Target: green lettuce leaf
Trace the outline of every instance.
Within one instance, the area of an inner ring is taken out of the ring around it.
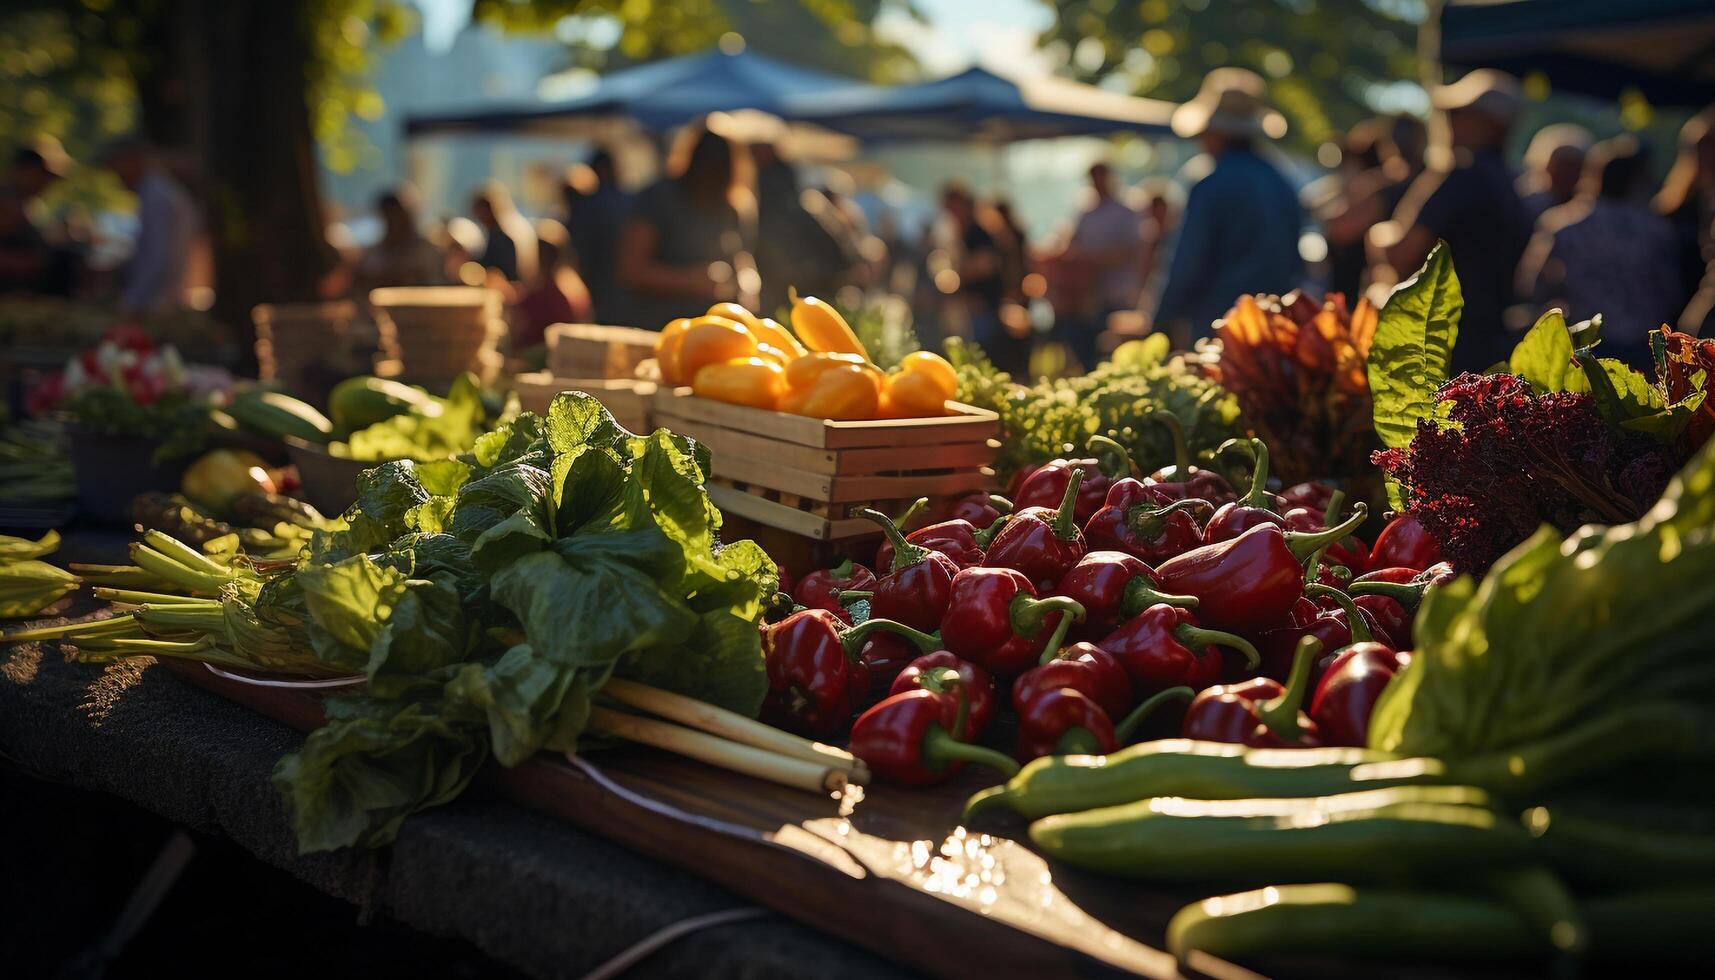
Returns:
[[[406,815],[451,800],[462,792],[488,754],[486,743],[463,719],[448,716],[441,707],[421,703],[338,697],[327,700],[328,723],[310,734],[299,751],[281,758],[272,778],[291,810],[301,853],[328,851],[351,846],[380,846],[392,841]]]
[[[438,685],[447,669],[465,660],[473,639],[472,630],[451,577],[439,581],[408,579],[401,595],[394,601],[388,619],[372,641],[365,670],[371,694],[384,698],[398,697],[427,684]]]
[[[1447,381],[1464,300],[1445,243],[1438,243],[1418,272],[1395,289],[1381,311],[1367,360],[1367,371],[1377,436],[1386,448],[1403,448],[1411,443],[1419,420],[1433,416],[1434,396],[1440,385]],[[1388,494],[1396,510],[1403,506],[1400,489],[1390,480]]]
[[[382,633],[395,605],[406,590],[407,574],[364,555],[356,555],[333,564],[305,564],[293,577],[309,616],[308,633],[320,659],[329,664],[361,670],[366,669],[372,647]]]
[[[504,465],[461,487],[449,530],[470,545],[474,562],[484,570],[500,569],[518,557],[546,546],[555,536],[555,497],[551,474],[528,464],[515,462]]]
[[[1566,542],[1546,527],[1497,562],[1479,585],[1465,577],[1426,594],[1413,631],[1420,641],[1413,659],[1383,693],[1371,718],[1370,747],[1412,754],[1459,755],[1506,749],[1540,738],[1624,704],[1645,687],[1706,704],[1715,691],[1709,663],[1710,623],[1715,621],[1715,545],[1715,442],[1710,442],[1674,478],[1658,503],[1633,525],[1588,526]]]
[[[1574,355],[1573,343],[1562,312],[1558,309],[1552,309],[1543,314],[1515,347],[1509,358],[1508,371],[1531,382],[1538,390],[1545,392],[1589,391],[1590,385]]]

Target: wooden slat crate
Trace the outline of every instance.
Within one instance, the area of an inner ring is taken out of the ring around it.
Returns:
[[[815,540],[834,541],[878,533],[874,523],[851,514],[856,507],[869,506],[894,514],[918,496],[950,496],[989,487],[1000,427],[994,412],[953,404],[958,414],[939,418],[847,422],[815,419],[718,402],[692,396],[689,388],[659,388],[654,396],[655,423],[703,442],[711,450],[710,498],[722,511]]]
[[[558,378],[633,378],[641,361],[653,357],[658,331],[626,327],[589,324],[557,324],[547,327],[548,371]]]
[[[653,400],[657,387],[653,382],[628,379],[574,378],[558,377],[547,371],[516,375],[513,379],[513,386],[525,410],[545,414],[554,396],[562,391],[575,390],[586,392],[606,406],[617,422],[633,433],[644,434],[653,431]]]

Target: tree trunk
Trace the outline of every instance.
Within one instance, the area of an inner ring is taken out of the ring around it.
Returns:
[[[307,100],[308,22],[303,0],[234,3],[229,0],[167,0],[151,24],[153,58],[139,69],[138,87],[144,124],[151,137],[170,151],[184,152],[192,166],[191,181],[204,209],[215,262],[215,316],[236,329],[246,366],[250,359],[251,308],[258,303],[311,299],[329,260]]]

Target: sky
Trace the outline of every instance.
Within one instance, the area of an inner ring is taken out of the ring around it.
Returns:
[[[902,14],[884,13],[876,25],[877,33],[910,49],[929,77],[951,74],[977,63],[1008,77],[1045,74],[1048,70],[1036,48],[1036,36],[1050,24],[1052,13],[1041,0],[917,0],[917,7],[929,18],[927,29]],[[445,50],[469,18],[470,0],[414,0],[422,12],[424,40],[430,50]]]

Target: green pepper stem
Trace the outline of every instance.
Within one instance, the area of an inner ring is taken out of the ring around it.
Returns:
[[[1324,524],[1327,525],[1335,523],[1346,499],[1346,495],[1343,490],[1335,489],[1332,493],[1329,501],[1324,511]]]
[[[921,652],[925,653],[940,649],[943,645],[939,637],[891,620],[872,618],[841,633],[841,641],[849,658],[855,658],[863,643],[871,633],[883,631],[895,634],[907,640]]]
[[[1224,646],[1238,651],[1245,656],[1247,669],[1254,670],[1261,666],[1261,658],[1259,652],[1247,639],[1229,632],[1198,627],[1185,623],[1174,628],[1174,637],[1182,644],[1194,651],[1213,645]]]
[[[1009,613],[1016,634],[1032,638],[1041,628],[1041,621],[1050,612],[1057,609],[1064,612],[1047,638],[1039,658],[1039,663],[1047,663],[1055,658],[1063,645],[1073,622],[1084,620],[1085,608],[1075,601],[1065,597],[1054,597],[1038,600],[1019,592],[1013,599]],[[1021,618],[1033,618],[1035,625],[1028,633],[1019,627]]]
[[[1194,691],[1189,686],[1178,686],[1160,691],[1146,699],[1117,724],[1115,730],[1118,741],[1123,745],[1128,743],[1138,727],[1155,711],[1164,704],[1175,701],[1187,701],[1194,696]]]
[[[1087,728],[1080,726],[1074,726],[1061,734],[1055,745],[1054,755],[1099,755],[1100,749],[1094,734]]]
[[[829,574],[834,581],[849,581],[854,571],[854,561],[848,558],[829,570]]]
[[[1354,595],[1377,595],[1391,598],[1398,602],[1409,612],[1415,612],[1421,602],[1423,596],[1429,585],[1428,583],[1397,583],[1378,581],[1356,581],[1349,586],[1349,594]]]
[[[922,750],[925,767],[938,772],[954,761],[962,761],[995,769],[1010,778],[1018,772],[1019,766],[1015,760],[993,749],[961,741],[939,726],[932,726],[925,737]]]
[[[1177,481],[1189,480],[1191,474],[1189,446],[1181,422],[1174,413],[1164,410],[1156,410],[1147,417],[1166,429],[1171,441],[1174,461],[1172,478]]]
[[[1354,513],[1344,522],[1319,532],[1299,532],[1291,531],[1281,532],[1287,546],[1297,560],[1304,562],[1312,555],[1356,531],[1368,517],[1368,509],[1365,503],[1359,502],[1354,505]]]
[[[990,492],[989,497],[990,504],[1003,516],[1009,515],[1016,509],[1011,499]]]
[[[901,514],[893,519],[896,525],[901,528],[905,527],[921,512],[927,509],[929,501],[927,497],[920,496],[913,501]]]
[[[1242,448],[1250,455],[1253,464],[1249,489],[1245,497],[1240,500],[1241,505],[1263,509],[1271,509],[1266,488],[1270,468],[1268,448],[1262,440],[1254,437],[1247,439],[1231,438],[1224,441],[1216,450],[1217,457],[1232,449]]]
[[[1112,438],[1101,434],[1090,436],[1086,444],[1087,449],[1097,460],[1104,473],[1112,477],[1117,477],[1133,475],[1135,468],[1129,452],[1124,446]]]
[[[1357,607],[1348,594],[1332,587],[1316,583],[1305,586],[1307,596],[1331,598],[1338,603],[1348,617],[1348,625],[1353,643],[1374,642],[1374,637],[1363,617],[1361,610]]]
[[[1120,619],[1129,619],[1153,605],[1164,604],[1182,608],[1196,608],[1201,600],[1194,596],[1162,593],[1155,588],[1155,582],[1146,575],[1137,575],[1130,580],[1125,587],[1120,604]]]
[[[1318,582],[1321,565],[1327,549],[1332,546],[1333,541],[1317,549],[1305,562],[1304,582],[1308,585]],[[1324,526],[1334,524],[1345,500],[1345,492],[1336,489],[1331,495],[1330,500],[1324,512]]]
[[[871,590],[843,590],[838,593],[838,600],[843,606],[854,602],[872,598],[875,593]]]
[[[1298,719],[1302,704],[1308,692],[1313,663],[1322,650],[1322,643],[1314,637],[1301,637],[1296,649],[1293,664],[1285,690],[1279,696],[1257,704],[1254,712],[1264,726],[1284,741],[1290,743],[1296,742],[1303,732]]]
[[[1049,523],[1052,533],[1061,540],[1072,540],[1079,532],[1075,511],[1079,490],[1084,479],[1084,471],[1082,467],[1077,467],[1072,470],[1060,504],[1056,513]]]
[[[1146,538],[1153,539],[1161,535],[1167,516],[1182,511],[1193,511],[1212,510],[1213,506],[1210,502],[1201,498],[1185,498],[1160,507],[1156,507],[1145,504],[1134,505],[1128,512],[1126,516],[1128,527],[1135,533]]]
[[[1010,513],[1003,513],[986,528],[978,530],[973,533],[973,538],[978,548],[986,550],[1010,519]]]
[[[901,572],[925,560],[928,554],[928,550],[907,540],[893,520],[885,514],[872,508],[862,508],[857,514],[878,524],[894,547],[894,559],[890,572]]]

